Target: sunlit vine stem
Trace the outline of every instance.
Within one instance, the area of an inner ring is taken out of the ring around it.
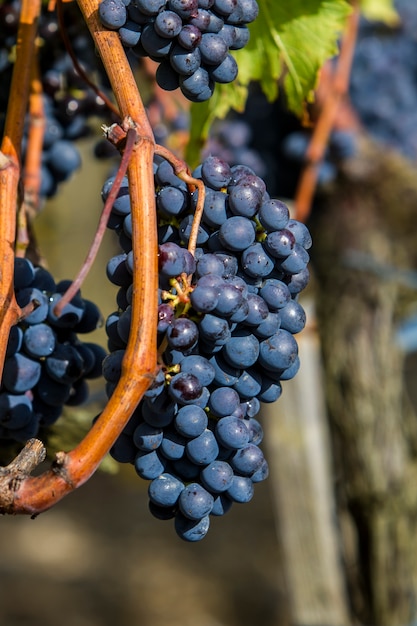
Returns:
[[[318,171],[328,144],[329,137],[334,125],[339,106],[348,89],[351,69],[357,34],[360,11],[357,3],[353,2],[352,12],[348,19],[337,64],[329,90],[313,132],[306,156],[307,162],[301,174],[294,200],[295,212],[295,218],[300,221],[305,222],[310,214],[311,206],[317,183]]]
[[[0,377],[2,373],[10,327],[17,322],[21,312],[15,300],[13,283],[14,273],[14,251],[16,232],[16,211],[19,203],[22,199],[19,190],[21,146],[23,136],[25,116],[28,102],[31,66],[29,59],[33,57],[38,18],[41,6],[41,0],[23,0],[21,10],[16,47],[16,58],[14,66],[0,156],[0,258],[1,262],[0,281]]]
[[[121,379],[100,416],[85,437],[75,449],[68,453],[59,452],[51,469],[39,476],[25,478],[14,492],[11,501],[9,483],[2,486],[9,491],[9,500],[0,493],[0,498],[5,504],[2,512],[36,514],[49,508],[67,494],[85,482],[94,472],[118,436],[153,379],[157,369],[157,352],[156,345],[158,272],[157,259],[157,229],[153,170],[154,140],[136,84],[117,33],[103,30],[97,18],[98,0],[77,0],[109,77],[122,117],[131,120],[131,127],[137,131],[137,140],[128,168],[132,215],[132,237],[134,262],[131,331],[123,362]]]

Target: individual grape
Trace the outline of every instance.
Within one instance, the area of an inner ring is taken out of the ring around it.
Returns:
[[[17,325],[11,327],[8,340],[6,351],[6,357],[12,356],[21,349],[24,335],[22,329]]]
[[[293,234],[296,242],[306,249],[310,248],[312,244],[311,236],[308,229],[305,224],[296,220],[292,219],[287,223],[285,228]]]
[[[259,345],[259,361],[261,365],[273,371],[277,371],[284,370],[291,366],[297,357],[298,351],[297,343],[293,336],[286,330],[278,330],[275,334],[261,342]]]
[[[191,438],[195,438],[202,434],[207,429],[208,420],[206,412],[196,405],[188,405],[180,408],[175,418],[175,426],[178,432],[185,437]]]
[[[162,441],[160,447],[160,452],[167,460],[173,461],[181,459],[184,455],[185,451],[186,439],[173,429],[165,429]]]
[[[233,470],[229,463],[222,461],[215,461],[203,469],[200,474],[202,482],[206,489],[212,493],[220,493],[226,491],[231,486],[234,474]]]
[[[19,257],[15,257],[14,262],[14,287],[16,291],[17,291],[30,286],[33,282],[35,275],[35,269],[31,261],[25,258]]]
[[[179,512],[175,517],[174,524],[175,522],[175,529],[178,536],[182,539],[189,542],[195,542],[204,538],[209,530],[210,523],[210,519],[208,515],[198,520],[191,520]]]
[[[231,14],[234,10],[238,4],[238,0],[214,0],[213,9],[221,15],[227,16]]]
[[[49,307],[48,299],[46,295],[37,288],[29,287],[17,291],[16,295],[16,299],[19,306],[23,308],[31,304],[33,305],[33,310],[25,316],[25,322],[28,324],[38,324],[43,322],[47,318]]]
[[[238,475],[234,475],[231,486],[227,489],[226,494],[235,502],[241,503],[245,503],[249,502],[252,498],[254,494],[254,488],[252,480],[248,477]]]
[[[230,464],[234,471],[243,476],[252,476],[260,467],[263,463],[264,459],[264,455],[258,446],[248,442],[248,444],[237,450],[229,460]]]
[[[219,386],[231,386],[235,384],[238,380],[240,374],[240,370],[232,366],[224,360],[220,354],[212,355],[209,361],[213,367],[214,371],[214,383]]]
[[[235,59],[231,54],[227,54],[221,63],[217,65],[209,67],[209,73],[211,78],[217,83],[223,84],[227,84],[233,82],[237,78],[238,72],[238,67],[237,63]]]
[[[167,461],[162,458],[156,450],[146,451],[139,450],[135,458],[134,465],[136,471],[140,477],[149,480],[157,479],[162,473],[164,473]]]
[[[167,91],[174,91],[179,87],[180,83],[180,77],[178,73],[174,70],[169,61],[162,60],[157,68],[155,76],[157,84],[163,89]]]
[[[252,277],[265,277],[269,275],[274,268],[274,260],[266,251],[260,243],[254,243],[243,251],[241,261],[242,259],[242,267],[247,274]]]
[[[167,338],[169,345],[173,348],[184,352],[192,348],[198,342],[199,331],[197,325],[190,319],[183,317],[174,320],[167,330]]]
[[[209,188],[206,192],[204,206],[203,220],[205,224],[211,227],[218,228],[226,221],[230,214],[228,208],[228,196],[224,193]]]
[[[235,390],[230,387],[218,387],[211,392],[208,406],[212,414],[217,417],[224,417],[233,413],[239,405],[240,401],[239,395]]]
[[[209,386],[213,381],[215,374],[213,365],[206,358],[199,355],[189,355],[182,359],[180,364],[182,372],[193,374],[196,376],[202,386]]]
[[[255,335],[244,329],[233,332],[229,340],[225,345],[222,351],[224,358],[233,366],[243,369],[250,367],[256,362],[259,355],[259,342]]]
[[[210,515],[215,516],[221,516],[227,513],[230,509],[233,503],[231,499],[227,497],[224,493],[219,493],[214,499],[213,507],[211,511]]]
[[[209,156],[202,165],[201,172],[201,177],[207,186],[215,190],[220,190],[228,185],[231,179],[231,170],[229,165],[224,161],[216,157]]]
[[[176,504],[181,493],[184,488],[184,484],[173,475],[168,473],[163,473],[151,481],[148,488],[148,494],[151,502],[157,505],[165,507],[171,507]]]
[[[291,252],[284,260],[281,264],[281,269],[285,272],[291,274],[297,274],[306,269],[307,265],[309,261],[309,256],[307,252],[304,247],[299,244],[295,243],[293,250]]]
[[[239,0],[238,4],[233,11],[228,17],[228,22],[235,24],[246,24],[254,21],[259,13],[259,8],[256,0]]]
[[[5,360],[2,380],[2,384],[10,392],[19,394],[31,390],[39,381],[41,373],[41,366],[39,362],[20,353],[16,353]]]
[[[201,337],[207,341],[219,346],[225,344],[230,340],[231,334],[230,328],[227,320],[221,318],[211,314],[206,314],[201,321],[199,325],[199,332]]]
[[[178,501],[181,512],[188,518],[192,520],[199,520],[209,514],[212,508],[214,499],[212,495],[203,487],[198,482],[188,484],[181,492]]]
[[[158,35],[171,39],[177,36],[181,32],[182,26],[182,19],[176,12],[168,10],[162,10],[156,17],[154,24],[154,28]]]
[[[33,416],[32,404],[28,396],[24,394],[4,393],[0,393],[0,425],[13,430],[23,428],[32,420]]]
[[[250,398],[258,396],[261,390],[262,386],[262,377],[260,373],[254,368],[250,368],[247,370],[243,370],[238,379],[234,384],[233,387],[238,393],[240,398]]]
[[[245,250],[254,243],[256,233],[254,223],[245,217],[239,216],[233,216],[226,220],[221,226],[219,232],[219,238],[224,247],[233,251],[243,251]]]
[[[264,299],[271,311],[277,311],[284,307],[291,300],[291,294],[286,284],[276,279],[267,279],[260,290],[260,296]]]
[[[68,179],[74,171],[80,167],[81,163],[80,155],[77,148],[73,144],[72,142],[65,140],[57,140],[53,144],[46,154],[46,162],[49,168],[53,173],[55,177],[58,181],[63,181]]]
[[[187,24],[183,26],[178,36],[178,43],[184,48],[188,50],[193,50],[200,43],[202,36],[201,32],[195,25]]]
[[[201,396],[202,390],[202,386],[198,378],[193,374],[185,372],[181,372],[175,375],[171,380],[169,390],[171,395],[175,401],[183,405],[192,403]]]
[[[52,354],[47,357],[45,361],[45,367],[46,371],[51,378],[57,382],[65,384],[71,384],[80,378],[84,371],[84,363],[80,355],[74,347],[68,344],[58,344]]]
[[[204,68],[200,66],[190,75],[184,76],[180,76],[179,81],[179,85],[183,94],[190,100],[194,102],[202,102],[207,100],[212,96],[214,89],[214,83],[209,74]]]
[[[172,40],[162,36],[158,35],[154,28],[153,23],[146,25],[143,29],[141,34],[140,43],[149,56],[156,58],[163,58],[170,54],[172,47]]]
[[[127,48],[136,46],[139,42],[142,34],[141,27],[137,23],[132,20],[127,20],[123,26],[119,28],[118,32],[122,43]]]
[[[243,420],[237,417],[230,415],[222,418],[217,422],[215,430],[216,436],[221,445],[227,448],[234,449],[239,449],[246,445],[249,441],[250,434],[248,429]]]
[[[275,257],[282,258],[287,257],[293,252],[296,241],[294,236],[289,230],[284,229],[279,231],[275,231],[268,234],[265,245],[269,253]]]
[[[208,65],[214,65],[216,66],[223,62],[228,53],[228,46],[221,36],[212,32],[206,32],[208,33],[203,33],[199,47],[202,61]]]
[[[117,30],[126,22],[127,14],[126,6],[122,0],[101,0],[98,11],[99,17],[102,25],[111,30]]]
[[[177,44],[172,49],[170,53],[170,61],[171,65],[176,72],[182,76],[191,76],[200,67],[201,59],[201,55],[200,48],[198,47],[190,51]]]
[[[205,429],[200,435],[192,439],[190,439],[186,445],[186,453],[188,458],[197,465],[202,466],[208,465],[215,460],[219,452],[219,447],[216,438],[211,430]]]
[[[30,326],[25,330],[23,337],[23,346],[28,355],[36,358],[47,357],[53,352],[56,344],[56,339],[55,334],[51,327],[43,323]]]
[[[177,216],[184,212],[187,208],[187,194],[182,190],[172,186],[167,186],[161,188],[158,192],[156,198],[158,210],[165,214],[168,216]]]
[[[271,199],[262,203],[260,207],[258,216],[260,222],[265,229],[269,231],[279,231],[286,228],[289,223],[289,211],[287,206],[285,203],[275,199]],[[291,228],[287,229],[292,233]]]
[[[151,426],[145,422],[143,422],[137,426],[133,433],[133,441],[135,445],[139,450],[146,451],[150,451],[155,450],[161,445],[163,438],[163,429]]]
[[[288,331],[292,334],[296,334],[300,332],[305,326],[306,320],[306,316],[305,312],[303,308],[298,302],[294,300],[290,300],[284,307],[280,309],[281,328]]]

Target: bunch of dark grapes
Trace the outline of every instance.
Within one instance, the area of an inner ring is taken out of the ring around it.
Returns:
[[[106,28],[118,31],[122,43],[138,57],[149,57],[159,64],[156,74],[156,80],[163,89],[170,91],[180,88],[183,94],[191,101],[201,102],[210,98],[214,91],[215,83],[230,83],[236,78],[238,71],[236,62],[230,51],[243,48],[249,40],[249,31],[246,25],[256,19],[258,12],[257,0],[129,0],[102,0],[99,9],[99,15],[102,23]]]
[[[42,267],[35,267],[27,258],[15,258],[14,288],[17,302],[21,308],[28,307],[25,317],[10,330],[0,392],[0,438],[23,442],[37,435],[40,428],[48,427],[56,421],[61,414],[64,405],[79,405],[88,398],[88,380],[101,376],[101,366],[107,351],[95,343],[81,341],[76,334],[92,332],[101,322],[101,315],[96,305],[79,294],[66,306],[59,318],[55,315],[54,308],[67,288],[70,281],[62,281],[56,284],[51,274]]]
[[[168,161],[159,160],[155,165],[156,200],[159,224],[159,281],[158,340],[161,369],[111,452],[117,461],[133,463],[139,476],[149,481],[150,511],[158,518],[175,520],[176,531],[184,540],[197,541],[207,533],[211,517],[225,514],[235,502],[247,502],[252,498],[255,484],[268,476],[268,465],[259,446],[262,440],[262,427],[256,418],[261,402],[273,402],[281,396],[281,381],[292,378],[299,368],[298,347],[294,336],[305,326],[305,314],[297,296],[307,284],[310,238],[307,227],[291,218],[286,204],[268,196],[264,182],[247,166],[230,166],[219,158],[210,155],[193,173],[205,183],[206,194],[195,254],[187,250],[198,193],[190,193],[186,184],[177,177]],[[125,178],[113,207],[109,226],[117,232],[123,252],[111,259],[107,267],[108,278],[119,287],[117,299],[118,309],[108,317],[106,325],[110,353],[102,364],[109,396],[120,378],[121,365],[130,331],[132,267],[131,216],[128,183]],[[114,180],[110,178],[103,186],[102,197],[106,200]]]

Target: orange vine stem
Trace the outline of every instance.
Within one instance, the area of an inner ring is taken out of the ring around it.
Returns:
[[[23,136],[25,116],[27,109],[30,80],[31,63],[27,61],[33,57],[37,27],[37,21],[41,8],[41,0],[22,0],[16,48],[16,60],[14,66],[4,131],[0,154],[0,246],[1,271],[0,278],[0,377],[2,373],[6,348],[10,329],[19,319],[21,312],[15,300],[13,283],[14,275],[14,249],[16,233],[16,209],[21,199],[19,189],[21,146]]]
[[[42,83],[40,79],[38,61],[38,46],[35,45],[34,55],[31,60],[31,76],[29,102],[29,123],[26,153],[22,177],[24,192],[24,200],[19,210],[18,219],[18,226],[16,242],[16,256],[25,256],[26,250],[29,244],[28,221],[38,213],[40,208],[40,199],[39,194],[41,183],[41,170],[43,143],[45,127],[45,120]]]
[[[103,30],[97,19],[98,0],[77,0],[101,56],[123,117],[130,118],[138,134],[138,139],[128,166],[128,172],[132,212],[132,234],[134,267],[133,280],[131,332],[122,365],[122,374],[119,382],[103,411],[83,440],[69,453],[59,452],[51,469],[36,477],[30,476],[24,479],[9,500],[3,498],[1,512],[35,514],[47,509],[89,479],[126,424],[157,372],[157,296],[158,288],[157,229],[153,170],[154,140],[136,84],[117,33]]]
[[[319,167],[326,149],[331,131],[334,125],[340,102],[347,92],[348,88],[353,56],[357,35],[360,12],[356,2],[348,19],[337,65],[334,74],[330,89],[315,126],[307,152],[307,163],[300,177],[294,200],[295,212],[295,218],[303,223],[307,220],[311,210],[312,202],[316,187]]]

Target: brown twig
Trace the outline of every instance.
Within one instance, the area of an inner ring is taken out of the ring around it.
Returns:
[[[105,31],[98,22],[97,15],[98,0],[78,0],[79,4],[110,79],[123,118],[131,118],[138,133],[138,139],[129,162],[128,173],[131,198],[133,257],[134,266],[131,332],[122,365],[122,374],[118,384],[102,413],[85,437],[75,449],[68,453],[62,452],[58,453],[52,468],[39,476],[25,478],[13,496],[12,502],[0,498],[2,512],[36,514],[49,508],[67,494],[83,484],[94,472],[124,427],[157,372],[157,347],[156,343],[158,274],[157,251],[157,229],[153,170],[154,140],[139,93],[117,33]]]
[[[354,3],[353,9],[348,19],[337,64],[329,90],[318,119],[315,125],[306,156],[307,162],[301,174],[294,199],[295,213],[295,218],[304,223],[309,216],[316,187],[319,168],[324,156],[330,135],[335,122],[339,106],[348,89],[353,56],[356,42],[360,11],[358,6]]]

